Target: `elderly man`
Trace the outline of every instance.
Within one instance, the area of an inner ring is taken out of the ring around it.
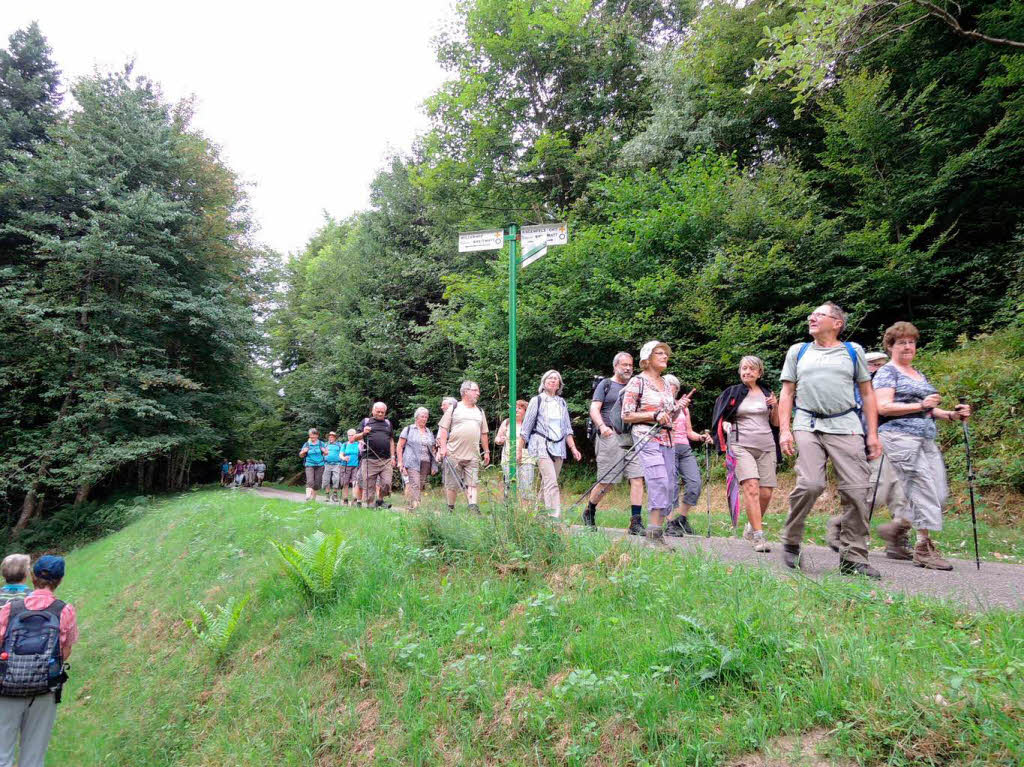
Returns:
[[[376,498],[374,506],[378,508],[390,508],[390,504],[384,501],[385,496],[390,495],[396,451],[393,425],[387,417],[387,405],[382,402],[375,402],[372,408],[370,417],[362,420],[354,439],[363,441],[366,449],[361,472],[361,484],[364,503],[369,506],[372,498]]]
[[[481,466],[481,453],[484,467],[490,463],[487,420],[483,410],[477,406],[480,395],[480,388],[476,382],[467,380],[460,385],[461,400],[445,413],[438,426],[438,458],[444,467],[444,484],[449,512],[453,511],[458,491],[462,489],[465,493],[470,510],[479,514],[478,498],[479,470]]]
[[[55,598],[54,593],[64,577],[66,561],[60,556],[44,555],[37,560],[32,571],[33,591],[22,599],[13,600],[0,608],[0,637],[4,637],[4,663],[0,678],[0,765],[14,765],[16,748],[21,747],[16,763],[22,767],[42,767],[55,719],[62,686],[67,677],[62,666],[69,658],[73,644],[79,639],[75,608]],[[52,678],[47,668],[55,669]]]
[[[613,377],[602,379],[594,390],[589,414],[597,430],[595,441],[595,453],[597,461],[597,483],[591,492],[588,505],[583,515],[584,526],[596,526],[596,509],[599,502],[612,486],[621,482],[624,475],[628,479],[630,490],[631,517],[629,534],[644,535],[645,529],[642,520],[642,507],[644,490],[643,469],[636,453],[627,453],[631,446],[630,436],[617,434],[610,425],[612,409],[617,406],[619,393],[629,382],[633,374],[634,360],[628,352],[620,351],[613,357]]]
[[[868,563],[867,541],[869,532],[867,491],[870,486],[870,471],[867,460],[879,457],[881,451],[877,430],[877,407],[864,352],[859,345],[839,341],[839,335],[846,326],[846,314],[834,302],[825,302],[808,316],[808,326],[813,342],[795,344],[788,350],[781,377],[783,383],[779,406],[780,418],[780,446],[785,455],[798,455],[796,466],[797,483],[789,498],[790,510],[782,534],[784,564],[792,568],[800,566],[800,552],[806,517],[825,487],[827,460],[831,461],[838,478],[842,509],[839,534],[840,574],[860,574],[878,580],[881,574]]]

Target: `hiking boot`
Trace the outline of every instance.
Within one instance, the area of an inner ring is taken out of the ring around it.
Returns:
[[[392,504],[379,500],[374,503],[374,508],[388,509],[392,508]]]
[[[946,560],[941,557],[933,541],[929,538],[919,537],[917,544],[913,551],[913,564],[918,567],[944,571],[949,571],[953,570],[953,566]]]
[[[474,513],[479,515],[481,513],[478,504],[469,504],[468,508],[470,512]]]
[[[770,545],[766,542],[762,531],[753,532],[753,550],[757,553],[769,553],[771,549]]]
[[[840,532],[841,532],[841,516],[831,516],[826,523],[826,532],[825,537],[826,543],[831,550],[837,553],[841,550]]]
[[[455,509],[455,505],[447,505],[447,511],[450,513],[454,513]]]
[[[640,536],[644,536],[646,532],[646,529],[640,517],[631,517],[630,524],[628,530],[628,534]]]
[[[667,545],[664,538],[664,528],[659,525],[650,525],[646,531],[646,538],[648,542],[660,546],[665,546]]]
[[[745,526],[742,537],[745,540],[753,542],[755,538],[753,529],[751,524],[748,522]]]
[[[793,569],[802,568],[801,554],[799,545],[783,544],[783,550],[782,559],[786,567]]]
[[[876,580],[880,580],[881,576],[880,572],[868,563],[853,562],[844,559],[840,559],[839,568],[839,573],[843,575],[859,575]]]
[[[667,521],[664,530],[664,534],[669,537],[683,537],[686,535],[686,531],[683,525],[683,520],[686,518],[681,517],[673,519]]]
[[[591,527],[596,527],[596,511],[589,509],[585,509],[583,512],[583,522],[584,526]]]
[[[893,521],[879,525],[876,532],[886,543],[885,554],[887,558],[904,561],[911,561],[915,557],[909,547],[908,533],[911,528],[910,522],[901,518],[895,518]]]

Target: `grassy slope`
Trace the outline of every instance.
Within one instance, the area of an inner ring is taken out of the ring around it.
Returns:
[[[62,596],[78,605],[83,634],[48,759],[55,764],[107,765],[508,764],[713,764],[761,747],[777,736],[826,728],[833,753],[898,764],[1020,764],[1024,759],[1020,701],[1024,699],[1024,615],[998,613],[970,616],[936,602],[884,596],[864,584],[777,579],[763,572],[687,558],[613,548],[600,536],[574,539],[551,568],[493,561],[471,556],[423,554],[409,520],[378,513],[305,506],[218,491],[202,491],[160,501],[130,528],[72,553]],[[342,599],[334,606],[309,612],[277,571],[266,539],[290,540],[318,528],[350,534],[352,546]],[[211,605],[250,591],[255,595],[228,659],[218,669],[184,624],[197,598]],[[470,549],[481,531],[468,522],[444,533]]]

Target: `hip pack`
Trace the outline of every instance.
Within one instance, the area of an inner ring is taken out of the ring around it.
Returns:
[[[0,649],[0,696],[27,697],[53,692],[58,693],[67,677],[61,655],[60,642],[60,615],[66,603],[56,600],[43,610],[28,610],[23,599],[11,601],[7,631]]]

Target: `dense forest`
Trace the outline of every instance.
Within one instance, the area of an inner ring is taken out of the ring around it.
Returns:
[[[467,376],[481,382],[486,409],[498,419],[507,401],[507,252],[457,253],[458,231],[566,220],[571,240],[521,273],[518,396],[531,394],[542,370],[561,369],[577,426],[581,429],[592,375],[607,371],[613,354],[657,337],[673,345],[672,371],[705,394],[696,407],[700,419],[745,352],[762,355],[775,377],[787,346],[803,336],[807,310],[829,298],[851,312],[850,338],[877,348],[882,328],[900,318],[917,323],[929,354],[958,348],[979,334],[995,334],[1008,354],[1024,357],[1021,254],[1024,243],[1024,6],[1017,2],[887,3],[852,0],[690,3],[679,0],[463,0],[434,44],[449,78],[425,103],[432,128],[383,167],[371,186],[369,208],[344,220],[327,219],[302,250],[282,259],[256,243],[243,191],[209,139],[189,127],[190,104],[168,104],[156,85],[128,69],[68,84],[75,105],[61,105],[62,82],[42,32],[34,26],[16,33],[0,56],[0,491],[11,525],[119,488],[177,488],[212,477],[219,456],[266,458],[274,476],[298,470],[297,448],[307,427],[348,427],[382,399],[403,422],[419,404],[433,408]],[[987,479],[1024,489],[1024,466],[994,460]],[[999,412],[1013,414],[1024,402],[1024,382],[1010,373]]]

